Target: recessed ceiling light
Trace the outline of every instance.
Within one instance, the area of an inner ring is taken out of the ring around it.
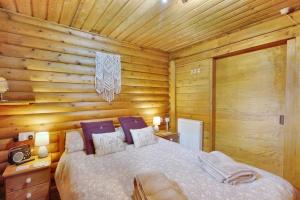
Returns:
[[[165,3],[164,4],[168,2],[168,0],[160,0],[163,2],[161,3]]]

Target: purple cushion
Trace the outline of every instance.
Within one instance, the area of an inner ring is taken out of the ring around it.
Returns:
[[[142,117],[120,117],[119,120],[120,123],[125,135],[125,141],[129,144],[133,144],[133,140],[131,134],[130,129],[138,129],[147,127],[147,124],[145,122]]]
[[[84,135],[86,153],[89,155],[90,154],[95,154],[95,150],[92,138],[92,134],[98,134],[111,132],[115,132],[115,128],[113,124],[113,121],[102,121],[100,122],[92,122],[80,123],[83,131],[83,137]]]

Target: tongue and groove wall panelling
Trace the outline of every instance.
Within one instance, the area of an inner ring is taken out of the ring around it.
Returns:
[[[299,92],[294,92],[299,90],[299,66],[298,61],[300,56],[299,43],[300,28],[291,20],[286,16],[282,16],[229,34],[222,37],[201,42],[186,48],[176,51],[170,53],[170,59],[175,61],[176,69],[179,73],[183,66],[192,66],[196,68],[197,64],[208,60],[230,55],[238,54],[254,50],[267,48],[276,45],[286,44],[288,40],[287,57],[287,64],[288,68],[287,75],[286,90],[287,94],[286,99],[287,112],[286,114],[285,123],[283,155],[284,164],[283,169],[283,176],[298,188],[300,188],[300,164],[300,152],[299,145],[300,147],[299,123],[296,123],[299,118],[297,112],[300,108],[297,102]],[[200,90],[194,86],[198,81],[192,81],[193,76],[189,76],[189,78],[186,82],[186,88],[195,88],[195,93],[189,96],[185,95],[183,98],[190,100],[196,97]],[[212,147],[214,146],[214,108],[212,108],[211,119],[211,128],[210,135]],[[296,22],[300,22],[300,11],[289,14]],[[185,116],[194,116],[196,109],[192,109],[192,106],[188,106],[189,111],[185,111]],[[202,75],[208,79],[214,77],[215,71]],[[209,105],[210,101],[214,103],[214,94],[212,99],[205,98],[206,104]],[[176,89],[176,97],[181,98],[180,90]],[[213,80],[210,89],[213,95],[214,82]],[[176,106],[176,113],[180,112],[180,107]],[[177,103],[180,103],[177,98]]]
[[[28,105],[8,106],[0,105],[0,173],[5,169],[7,154],[6,147],[19,132],[28,131],[51,131],[51,143],[48,148],[52,155],[54,170],[60,155],[60,135],[69,129],[75,129],[80,127],[81,121],[113,120],[118,126],[118,116],[139,115],[144,117],[149,125],[151,125],[153,116],[166,116],[169,111],[169,89],[168,66],[168,54],[164,52],[142,48],[125,43],[115,41],[95,35],[37,19],[0,11],[0,77],[5,77],[9,84],[9,91],[4,94],[5,98],[9,100],[33,100],[32,104]],[[102,51],[121,55],[122,69],[122,91],[111,104],[107,103],[94,90],[95,56],[95,51]],[[39,17],[43,18],[43,13],[38,13]]]
[[[180,65],[176,65],[176,112],[177,118],[187,118],[192,119],[199,120],[204,122],[203,149],[206,151],[212,151],[211,124],[211,92],[212,82],[211,78],[212,68],[212,59],[208,59],[206,60]]]

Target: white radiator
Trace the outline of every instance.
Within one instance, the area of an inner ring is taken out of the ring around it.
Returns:
[[[198,151],[202,150],[203,138],[203,121],[194,120],[188,119],[179,118],[178,121],[178,131],[180,143],[184,147],[194,151]]]

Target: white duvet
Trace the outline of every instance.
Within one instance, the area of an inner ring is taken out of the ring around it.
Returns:
[[[99,157],[92,155],[87,156],[83,151],[71,153],[64,153],[58,165],[55,176],[56,183],[62,200],[124,200],[131,199],[133,188],[133,177],[140,172],[153,171],[160,171],[164,173],[171,179],[177,182],[187,196],[189,200],[295,200],[295,189],[286,181],[279,177],[258,169],[254,168],[260,175],[259,179],[252,183],[233,186],[217,182],[201,169],[199,161],[197,157],[197,153],[182,148],[179,144],[160,139],[157,144],[150,145],[135,149],[132,145],[128,145],[126,151],[116,153]]]

